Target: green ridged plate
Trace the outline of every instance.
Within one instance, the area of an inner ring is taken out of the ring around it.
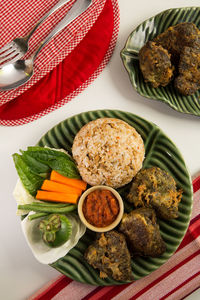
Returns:
[[[66,119],[48,131],[39,141],[37,145],[66,149],[70,154],[74,137],[81,127],[90,121],[102,117],[109,117],[121,119],[133,126],[140,134],[144,140],[146,156],[144,163],[144,168],[153,166],[157,166],[169,172],[173,176],[177,183],[178,187],[183,189],[183,198],[179,206],[179,219],[168,221],[160,221],[160,230],[167,246],[166,252],[158,258],[136,258],[132,259],[132,267],[135,280],[142,278],[158,268],[167,261],[177,248],[183,238],[189,223],[192,204],[192,188],[191,179],[181,154],[174,144],[156,125],[128,112],[113,110],[100,110],[96,111],[85,112]],[[116,285],[124,283],[116,281],[111,278],[101,279],[98,274],[98,271],[94,269],[84,260],[83,255],[85,250],[91,244],[95,237],[93,232],[87,231],[75,247],[64,257],[55,262],[51,266],[67,276],[77,281],[94,285]],[[125,189],[121,189],[122,198]],[[125,203],[127,209],[128,207]]]
[[[142,46],[149,40],[152,40],[156,36],[164,31],[169,27],[182,22],[193,22],[200,30],[200,7],[185,7],[183,8],[178,8],[166,10],[148,19],[138,26],[129,36],[124,48],[121,52],[121,57],[125,67],[128,72],[131,83],[135,90],[141,95],[147,98],[159,100],[167,104],[174,109],[182,113],[191,114],[198,116],[200,116],[200,90],[190,96],[184,96],[177,92],[172,83],[165,87],[153,88],[150,83],[145,83],[139,67],[138,54]]]

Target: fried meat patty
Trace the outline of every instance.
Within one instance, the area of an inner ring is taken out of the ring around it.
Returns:
[[[139,54],[139,62],[141,71],[146,82],[150,82],[151,83],[153,87],[164,86],[168,85],[171,80],[173,76],[174,67],[172,65],[170,58],[171,56],[166,49],[165,49],[160,45],[158,45],[154,42],[149,41],[140,49]]]
[[[178,217],[178,205],[181,200],[182,194],[182,190],[177,190],[175,181],[173,177],[167,172],[157,167],[151,167],[153,168],[144,169],[139,172],[135,177],[132,184],[130,191],[127,197],[129,202],[133,203],[135,208],[142,207],[149,207],[155,209],[157,215],[164,219],[170,219]]]
[[[166,247],[164,242],[160,234],[159,226],[156,222],[156,215],[153,209],[147,208],[140,208],[135,210],[134,210],[127,214],[125,213],[120,224],[119,231],[125,235],[127,240],[128,247],[129,247],[133,255],[150,256],[155,257],[159,256],[165,251]]]
[[[84,255],[85,258],[89,264],[96,268],[100,270],[100,277],[104,278],[108,276],[118,281],[133,281],[133,276],[131,268],[131,259],[124,235],[113,230],[108,232],[100,234],[96,240],[93,244],[89,246]]]
[[[196,92],[200,87],[200,49],[189,47],[184,47],[184,48],[180,56],[180,59],[178,69],[178,73],[179,73],[175,80],[174,85],[175,83],[175,87],[181,94],[186,95],[190,95]]]
[[[157,36],[153,40],[156,44],[160,45],[170,53],[171,55],[172,64],[177,65],[178,65],[180,55],[184,47],[189,46],[187,47],[198,48],[200,47],[200,32],[194,23],[188,22],[184,22],[170,27],[162,33]]]

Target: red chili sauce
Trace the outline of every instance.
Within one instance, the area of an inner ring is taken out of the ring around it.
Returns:
[[[90,193],[86,198],[83,204],[83,213],[87,221],[87,222],[96,227],[105,227],[111,224],[116,218],[119,213],[119,204],[117,199],[113,194],[111,191],[105,189],[105,190],[98,189]]]

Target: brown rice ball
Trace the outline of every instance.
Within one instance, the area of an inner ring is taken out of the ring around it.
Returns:
[[[75,160],[82,179],[91,185],[105,185],[117,188],[125,185],[130,182],[137,172],[141,169],[145,153],[143,140],[136,130],[131,126],[122,120],[113,118],[100,118],[90,122],[81,128],[75,137],[72,148],[72,153]]]

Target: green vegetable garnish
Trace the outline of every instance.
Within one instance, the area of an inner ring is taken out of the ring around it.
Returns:
[[[39,229],[42,233],[42,238],[43,240],[48,246],[53,247],[58,247],[65,243],[69,238],[71,234],[71,225],[69,221],[65,215],[57,214],[53,214],[40,221],[39,225]]]
[[[23,154],[22,155],[24,161],[31,170],[34,173],[42,177],[47,178],[47,177],[50,173],[51,172],[51,168],[45,164],[43,163],[42,163],[33,157],[30,156],[27,151],[19,151]]]
[[[76,209],[77,207],[77,205],[71,204],[64,204],[66,205],[60,204],[55,204],[43,205],[40,203],[34,202],[30,204],[18,205],[18,209],[20,209],[24,210],[37,212],[52,213],[67,213],[72,211]]]
[[[39,212],[32,214],[28,216],[28,218],[31,222],[31,220],[35,220],[35,219],[43,217],[49,215],[49,213],[43,212]]]
[[[37,146],[33,147],[28,147],[26,151],[20,151],[21,155],[17,153],[13,154],[13,158],[15,165],[17,171],[21,181],[26,190],[34,197],[39,189],[40,189],[44,179],[49,177],[51,171],[54,170],[60,174],[69,178],[74,178],[79,179],[80,177],[78,170],[75,163],[71,157],[67,154],[61,151],[56,150],[48,148],[40,147]]]
[[[33,196],[35,196],[38,189],[40,189],[41,186],[44,180],[45,179],[41,177],[32,172],[30,168],[25,162],[23,158],[23,157],[16,153],[12,155],[14,156],[13,157],[16,169],[21,180],[26,190]]]
[[[67,154],[63,152],[48,148],[35,146],[36,147],[28,147],[26,154],[31,157],[44,164],[51,168],[51,169],[56,171],[62,175],[67,177],[70,178],[80,178],[80,176],[77,168],[75,163],[71,157]]]

